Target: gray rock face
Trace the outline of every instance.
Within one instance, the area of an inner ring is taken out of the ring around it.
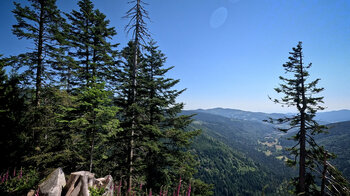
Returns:
[[[73,172],[70,176],[68,182],[66,183],[64,174],[61,168],[58,168],[50,174],[43,183],[39,184],[39,191],[40,189],[39,195],[42,196],[88,196],[90,195],[89,191],[89,187],[100,188],[104,188],[105,190],[103,196],[113,196],[114,188],[114,184],[112,176],[108,175],[103,178],[96,179],[93,173],[86,171]],[[27,194],[31,196],[35,194],[34,189]]]
[[[88,185],[92,184],[95,180],[94,174],[87,171],[81,171],[72,173],[71,174],[67,183],[66,187],[64,189],[64,195],[67,196],[89,196],[89,192],[88,188],[92,186],[90,186]]]
[[[108,175],[103,178],[104,179],[105,179],[102,184],[102,185],[105,189],[105,194],[104,192],[103,196],[113,196],[114,188],[114,184],[113,179],[111,175]]]
[[[62,190],[62,189],[66,184],[66,182],[64,174],[61,168],[58,168],[52,172],[46,179],[46,180],[39,185],[39,195],[46,196],[61,196]]]

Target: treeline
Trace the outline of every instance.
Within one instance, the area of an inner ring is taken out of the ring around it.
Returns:
[[[0,87],[0,130],[0,144],[1,160],[1,171],[22,167],[35,168],[43,174],[53,168],[62,167],[66,173],[81,170],[93,171],[98,176],[110,174],[117,180],[123,180],[126,184],[125,188],[131,188],[137,184],[143,184],[149,189],[158,190],[163,186],[172,186],[178,183],[179,178],[192,185],[192,193],[199,195],[211,195],[210,186],[192,177],[196,171],[197,163],[188,149],[192,141],[201,131],[184,129],[191,123],[191,116],[178,114],[183,108],[183,103],[177,103],[176,98],[185,90],[176,90],[175,85],[180,81],[166,76],[167,72],[174,67],[165,67],[166,58],[149,35],[147,25],[148,14],[142,1],[136,0],[131,2],[132,7],[125,15],[131,21],[126,28],[132,35],[129,43],[123,48],[115,41],[117,32],[105,15],[95,7],[90,0],[79,0],[78,5],[79,9],[64,14],[56,5],[56,0],[29,0],[29,5],[25,6],[15,2],[15,9],[12,11],[17,21],[12,30],[14,35],[21,39],[28,39],[32,44],[26,53],[1,58]]]

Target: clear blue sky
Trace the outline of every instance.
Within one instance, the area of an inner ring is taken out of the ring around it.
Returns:
[[[161,49],[168,58],[167,64],[176,66],[168,76],[181,80],[178,89],[188,88],[178,100],[185,103],[185,109],[209,108],[218,107],[234,108],[253,111],[276,112],[289,112],[294,110],[283,108],[268,101],[268,96],[277,97],[273,90],[279,83],[278,76],[284,74],[282,64],[286,62],[292,47],[296,46],[299,41],[303,41],[305,61],[314,63],[310,73],[313,78],[321,78],[320,86],[324,87],[325,105],[327,110],[350,109],[350,1],[345,0],[177,0],[144,0],[150,5],[146,6],[151,18],[149,26],[153,39],[157,41]],[[18,40],[11,32],[11,26],[16,22],[11,11],[13,7],[12,0],[0,0],[0,16],[2,20],[0,24],[0,54],[13,55],[24,51],[31,45],[24,40]],[[121,18],[129,8],[126,0],[93,0],[95,7],[101,10],[111,21],[111,25],[116,27],[118,34],[113,40],[124,46],[129,38],[123,30],[127,20]],[[59,7],[66,12],[77,8],[75,0],[57,0]],[[17,0],[24,3],[24,0]]]

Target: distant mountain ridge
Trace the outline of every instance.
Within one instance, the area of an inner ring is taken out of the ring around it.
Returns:
[[[272,118],[274,119],[292,115],[292,113],[274,113],[254,112],[241,110],[237,109],[221,108],[213,108],[211,109],[206,109],[190,110],[194,112],[207,113],[208,113],[235,119],[254,121],[258,121],[260,122],[267,119]],[[350,121],[350,110],[345,109],[343,110],[332,111],[322,112],[318,112],[315,118],[315,120],[317,120],[323,122],[323,124],[329,123],[333,123],[345,121]]]

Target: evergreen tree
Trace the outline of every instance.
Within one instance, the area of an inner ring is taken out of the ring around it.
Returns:
[[[117,132],[119,131],[119,121],[115,118],[118,108],[112,104],[112,91],[106,91],[103,83],[95,83],[80,89],[75,97],[74,106],[70,108],[67,116],[65,117],[66,121],[61,121],[68,123],[68,126],[74,131],[71,134],[72,139],[76,137],[76,145],[71,149],[82,158],[80,161],[81,165],[81,169],[92,171],[93,169],[93,165],[100,165],[103,160],[107,159],[108,147],[105,143],[113,137],[115,137]],[[94,170],[102,174],[103,168],[98,168]]]
[[[5,170],[12,167],[17,167],[21,166],[21,158],[26,152],[24,132],[25,127],[23,121],[25,117],[26,106],[24,101],[24,97],[19,86],[19,79],[18,75],[12,74],[9,79],[6,73],[5,68],[8,64],[8,59],[0,59],[0,102],[2,103],[0,106],[0,139],[0,157],[7,161],[2,161],[0,165],[0,170]]]
[[[280,76],[280,80],[284,83],[274,90],[285,95],[280,99],[274,99],[273,102],[289,107],[295,107],[298,111],[297,116],[281,118],[276,120],[271,119],[271,122],[281,124],[286,123],[290,124],[288,128],[279,128],[281,131],[286,132],[295,128],[297,131],[293,138],[297,143],[296,145],[289,149],[295,160],[290,160],[287,162],[291,165],[296,165],[298,162],[299,170],[299,174],[295,182],[297,194],[309,195],[316,191],[315,178],[314,174],[312,170],[315,166],[316,160],[314,158],[319,151],[319,147],[313,138],[315,134],[321,133],[325,127],[318,124],[314,119],[316,111],[325,109],[318,104],[323,103],[323,97],[315,97],[314,95],[322,91],[324,88],[318,88],[317,85],[320,79],[308,82],[309,74],[307,70],[311,67],[311,63],[306,66],[303,61],[302,43],[300,41],[295,49],[294,47],[287,63],[283,64],[286,74],[291,74],[290,78]]]
[[[181,111],[183,107],[183,103],[176,103],[176,98],[185,90],[177,90],[173,87],[180,81],[169,78],[166,78],[166,73],[174,67],[164,68],[164,64],[166,59],[164,54],[155,46],[155,42],[151,42],[145,48],[144,55],[138,57],[139,61],[137,72],[137,80],[136,97],[132,100],[133,92],[133,63],[135,46],[133,42],[129,42],[128,46],[122,50],[122,55],[125,61],[120,67],[118,74],[119,76],[117,104],[121,109],[120,113],[121,125],[124,131],[119,135],[119,139],[116,143],[119,149],[120,157],[118,165],[122,174],[128,171],[128,157],[131,155],[125,153],[129,146],[131,131],[133,129],[133,145],[134,149],[133,154],[133,179],[146,182],[145,186],[154,190],[160,189],[161,186],[172,186],[177,183],[180,177],[189,182],[195,172],[196,161],[193,156],[188,150],[192,140],[196,136],[201,132],[197,131],[190,131],[187,127],[191,122],[191,116],[178,115]],[[200,184],[199,180],[195,181]]]
[[[191,122],[191,116],[178,115],[183,108],[183,103],[176,103],[176,98],[185,90],[177,90],[173,87],[180,81],[169,78],[166,78],[166,73],[174,67],[164,68],[166,59],[165,55],[157,47],[155,42],[151,41],[145,48],[145,59],[142,64],[140,74],[142,78],[140,86],[143,92],[144,98],[142,104],[145,108],[146,121],[144,126],[142,135],[139,139],[145,147],[144,162],[146,166],[145,171],[147,185],[151,188],[159,188],[165,182],[169,184],[176,181],[179,176],[189,181],[194,173],[195,162],[192,155],[188,151],[189,146],[193,138],[199,134],[199,131],[190,131],[185,129]]]
[[[73,10],[71,13],[66,15],[71,23],[68,37],[70,49],[68,55],[72,57],[69,62],[65,72],[69,73],[70,78],[69,82],[71,86],[75,85],[82,86],[92,83],[96,79],[101,82],[113,78],[113,68],[115,65],[115,58],[118,53],[114,48],[119,44],[113,44],[108,41],[110,39],[116,34],[114,27],[109,27],[109,20],[106,20],[106,16],[98,10],[94,10],[94,6],[90,0],[82,0],[78,2],[79,11]]]
[[[145,20],[145,19],[149,19],[148,13],[144,7],[145,3],[141,0],[133,0],[128,3],[133,4],[133,7],[128,10],[125,16],[125,18],[131,19],[125,29],[129,33],[131,30],[133,35],[132,38],[132,43],[134,44],[133,48],[134,48],[133,52],[132,67],[131,71],[132,71],[131,79],[132,83],[131,94],[131,104],[136,103],[137,91],[137,78],[138,72],[137,72],[140,61],[139,57],[143,55],[141,53],[140,55],[142,43],[145,44],[150,35],[149,34]],[[132,111],[132,117],[129,141],[129,145],[128,149],[129,153],[128,162],[128,187],[131,188],[132,184],[133,167],[134,153],[134,134],[136,127],[135,123],[136,116],[135,111]]]
[[[58,52],[55,48],[58,43],[57,40],[57,36],[60,31],[61,25],[64,20],[60,15],[60,12],[56,5],[56,0],[28,0],[31,2],[30,7],[26,6],[22,7],[20,3],[14,3],[16,8],[12,11],[16,18],[17,24],[13,25],[13,33],[20,39],[25,38],[33,41],[34,47],[33,51],[18,56],[15,61],[16,63],[15,68],[25,68],[24,73],[29,84],[35,83],[35,94],[34,105],[39,106],[41,101],[43,83],[50,79],[49,74],[51,58]]]

